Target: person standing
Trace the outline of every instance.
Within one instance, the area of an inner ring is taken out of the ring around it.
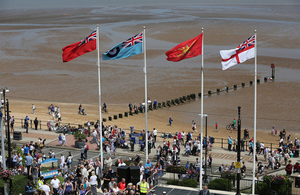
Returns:
[[[106,114],[107,112],[107,106],[105,102],[104,102],[103,106],[103,110]]]
[[[133,106],[131,102],[130,102],[128,106],[129,108],[130,114],[132,112],[133,108]]]
[[[155,98],[153,105],[154,109],[157,109],[157,100]]]
[[[50,185],[51,183],[51,190],[53,195],[58,195],[59,188],[60,184],[60,180],[56,178],[58,177],[55,175],[54,174],[53,180],[52,178]]]
[[[218,132],[218,125],[216,121],[215,128],[216,128],[216,132]]]
[[[173,121],[172,117],[169,117],[169,125],[171,126]]]
[[[236,119],[234,117],[233,124],[233,131],[235,129],[236,123]]]
[[[97,176],[96,176],[94,171],[92,171],[92,176],[90,177],[90,181],[92,194],[97,194]]]
[[[36,130],[37,130],[39,122],[37,118],[37,116],[34,121],[35,129]]]
[[[153,135],[156,143],[157,131],[154,127],[153,130]]]
[[[102,175],[101,162],[98,162],[96,166],[96,170],[95,170],[97,178],[97,187],[98,189],[101,188],[101,179]]]
[[[26,133],[28,133],[28,129],[29,123],[28,125],[29,119],[26,115],[24,122],[24,128],[26,129]],[[27,118],[28,118],[28,119],[27,120]]]
[[[152,164],[150,161],[150,160],[149,158],[145,164],[145,172],[146,180],[149,176],[150,178],[151,171],[150,171]]]
[[[285,169],[287,177],[288,175],[289,177],[292,173],[293,165],[292,166],[292,161],[291,160],[287,161],[290,162],[286,165]]]
[[[149,184],[147,183],[145,178],[143,178],[141,183],[140,181],[139,183],[140,195],[147,195],[149,191]]]
[[[50,195],[50,188],[46,181],[44,183],[40,188],[40,190],[45,192],[46,195]]]
[[[11,124],[10,122],[11,129],[11,133],[15,132],[14,131],[14,124],[15,120],[13,115],[11,118]]]
[[[29,169],[29,176],[31,175],[33,179],[33,183],[36,184],[38,179],[39,167],[40,169],[38,162],[37,164],[36,159],[33,159],[33,161]]]
[[[87,122],[88,130],[89,131],[90,131],[90,127],[91,125],[90,121]]]
[[[210,193],[207,187],[208,186],[204,186],[204,189],[199,192],[199,195],[210,195]]]
[[[64,195],[71,195],[71,193],[73,190],[73,184],[71,183],[69,178],[68,178],[64,185],[64,193],[65,191]]]
[[[231,151],[232,144],[232,140],[230,135],[228,138],[228,150]]]
[[[62,145],[67,146],[66,138],[65,133],[63,133],[62,138]]]
[[[36,108],[34,104],[32,104],[33,115],[34,113],[35,115],[35,110]]]
[[[29,179],[30,172],[30,168],[32,164],[33,160],[33,158],[28,151],[29,149],[27,146],[28,150],[26,151],[28,152],[26,158],[25,156],[26,162],[27,172],[27,176]]]
[[[103,193],[105,188],[106,189],[110,190],[109,185],[109,184],[111,180],[112,179],[110,174],[109,174],[107,169],[106,168],[103,176],[103,181],[104,179],[103,183],[102,188]]]

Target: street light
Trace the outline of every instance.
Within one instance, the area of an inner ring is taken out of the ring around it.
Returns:
[[[3,169],[6,170],[5,155],[6,157],[5,152],[4,138],[3,127],[3,115],[4,117],[5,115],[5,93],[9,91],[7,87],[3,88],[1,88],[0,91],[0,103],[1,101],[0,108],[0,121],[1,125],[0,123],[1,133],[1,149],[3,165]],[[4,115],[3,114],[2,109],[4,109]],[[2,100],[2,96],[3,94],[3,98]]]
[[[207,119],[208,115],[207,114],[203,114],[203,117],[206,117],[206,121],[205,136],[206,141],[205,144],[206,142],[205,157],[205,168],[204,177],[206,181],[207,179]],[[203,140],[202,139],[200,143],[201,143],[200,159],[201,161],[200,160],[201,166],[201,170],[200,174],[203,174],[202,173],[202,165],[203,167],[202,161],[203,163],[202,156],[202,144]],[[201,180],[202,181],[202,176],[203,175],[201,175],[200,182]],[[201,136],[202,134],[204,132],[201,132]],[[201,114],[198,115],[201,116]],[[201,183],[202,186],[202,182]]]

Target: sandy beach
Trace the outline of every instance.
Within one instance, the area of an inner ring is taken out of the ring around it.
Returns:
[[[201,33],[201,27],[204,27],[204,92],[213,91],[246,83],[245,88],[204,98],[204,113],[208,114],[209,134],[218,137],[227,137],[229,133],[224,127],[237,117],[237,107],[241,106],[242,128],[253,130],[253,110],[254,86],[248,86],[249,81],[254,81],[254,58],[225,71],[221,70],[221,58],[218,52],[222,49],[233,49],[254,34],[254,30],[258,30],[258,77],[262,83],[258,85],[257,118],[258,139],[276,143],[279,138],[270,136],[270,131],[273,125],[279,130],[286,128],[287,132],[299,137],[300,113],[300,91],[299,82],[300,68],[299,64],[300,42],[299,34],[300,28],[299,3],[293,1],[281,2],[277,1],[272,6],[273,0],[264,4],[256,2],[250,4],[236,3],[235,1],[222,5],[212,2],[187,1],[186,5],[175,1],[171,6],[168,1],[158,3],[156,1],[151,4],[137,4],[133,6],[114,3],[99,5],[92,7],[78,5],[68,8],[56,6],[48,7],[37,4],[38,9],[19,6],[13,9],[13,3],[2,6],[0,14],[0,56],[0,88],[8,87],[10,91],[6,96],[10,101],[11,114],[21,120],[27,115],[32,119],[36,117],[45,122],[51,119],[47,112],[47,107],[52,103],[61,108],[63,122],[79,124],[99,119],[98,103],[97,56],[96,51],[88,53],[68,63],[63,63],[61,56],[63,47],[85,38],[99,23],[100,29],[100,53],[105,52],[118,43],[140,32],[146,25],[148,88],[148,97],[159,102],[165,101],[201,91],[201,83],[200,70],[201,56],[176,63],[166,61],[164,53],[179,43],[194,37]],[[109,114],[103,113],[103,118],[128,111],[128,102],[139,104],[144,100],[144,90],[143,55],[138,55],[127,59],[114,61],[101,61],[101,77],[102,99],[108,106]],[[191,131],[191,120],[196,120],[198,130],[200,130],[200,99],[185,104],[149,112],[148,117],[148,130],[156,128],[160,131],[170,132]],[[138,129],[145,129],[145,118],[143,113],[136,116],[111,121],[104,124],[115,124],[128,130],[131,125]],[[263,83],[264,77],[271,77],[271,63],[276,67],[275,82]],[[84,116],[77,114],[79,103],[82,103],[88,114]],[[32,115],[31,104],[36,104],[38,114]],[[175,121],[172,127],[168,126],[168,119],[171,115]],[[216,121],[219,125],[219,133],[213,132]]]

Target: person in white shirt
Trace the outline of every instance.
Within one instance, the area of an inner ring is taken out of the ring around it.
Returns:
[[[106,160],[105,158],[104,163],[105,169],[108,169],[111,165],[112,167],[112,159],[108,156],[106,156]]]
[[[126,166],[126,164],[125,164],[123,159],[122,158],[118,165],[118,167],[122,166]]]
[[[82,178],[81,179],[83,184],[84,182],[84,178],[86,177],[87,179],[88,175],[87,170],[82,164],[81,167],[81,172]]]
[[[40,188],[40,190],[44,191],[46,195],[50,195],[50,187],[48,185],[46,181],[44,181],[44,186],[43,184]]]
[[[144,169],[145,171],[142,160],[139,164],[140,171],[142,174],[143,176],[144,173]]]
[[[65,158],[63,154],[61,154],[61,162],[65,162]]]
[[[157,131],[154,127],[153,130],[153,135],[156,143]]]
[[[93,170],[92,175],[90,179],[90,182],[92,194],[97,194],[97,186],[96,188],[97,184],[97,176],[96,176],[94,171]]]
[[[260,145],[261,151],[260,149],[259,155],[263,150],[264,152],[264,143],[262,142],[261,141]]]
[[[64,146],[67,146],[66,138],[65,133],[62,135],[62,141]]]
[[[58,195],[59,188],[60,184],[60,180],[56,178],[58,177],[55,175],[54,176],[54,177],[51,181],[51,190],[53,195]]]

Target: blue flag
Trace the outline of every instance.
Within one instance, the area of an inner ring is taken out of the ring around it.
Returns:
[[[116,60],[125,58],[142,53],[143,53],[143,32],[140,33],[118,44],[111,49],[107,52],[102,54],[102,59],[105,60]]]

